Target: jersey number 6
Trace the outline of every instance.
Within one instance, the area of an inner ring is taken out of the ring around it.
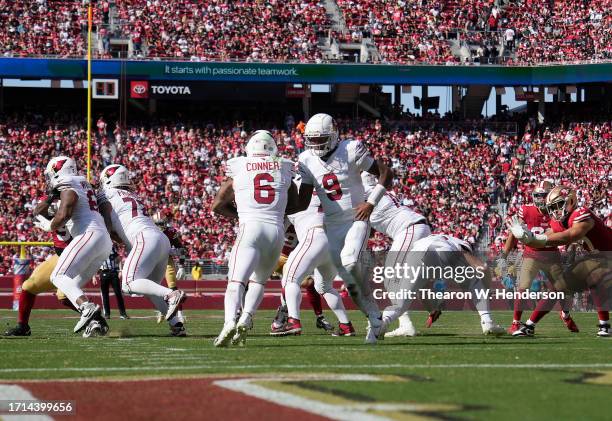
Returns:
[[[274,179],[272,175],[268,173],[259,173],[254,178],[254,199],[257,203],[264,204],[270,204],[274,202],[275,198],[275,189],[269,184],[274,182]],[[267,182],[263,184],[262,182]]]

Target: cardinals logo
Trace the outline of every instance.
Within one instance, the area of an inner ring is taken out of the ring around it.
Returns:
[[[63,160],[58,160],[52,167],[55,172],[57,172],[62,169],[63,166],[67,160],[65,159],[61,159]]]

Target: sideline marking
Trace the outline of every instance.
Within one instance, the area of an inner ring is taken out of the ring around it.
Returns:
[[[0,400],[15,401],[27,400],[38,401],[38,399],[31,394],[28,390],[20,386],[7,384],[0,384]],[[8,421],[16,421],[20,420],[35,421],[51,421],[54,419],[46,415],[31,414],[31,413],[26,414],[4,415],[8,412],[3,413],[5,414],[0,413],[0,419]]]

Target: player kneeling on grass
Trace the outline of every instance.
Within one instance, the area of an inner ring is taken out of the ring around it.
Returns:
[[[230,342],[235,345],[245,345],[247,331],[252,328],[252,319],[263,298],[265,284],[271,275],[279,259],[284,240],[284,221],[285,211],[296,207],[297,199],[297,190],[292,181],[293,165],[291,161],[278,157],[276,144],[270,132],[258,129],[250,138],[245,148],[247,156],[230,159],[226,164],[226,179],[221,186],[214,200],[212,207],[213,212],[223,216],[239,220],[239,231],[228,262],[228,284],[224,299],[225,315],[225,323],[219,335],[214,341],[215,347],[227,347]],[[244,300],[244,304],[238,322],[235,321]],[[248,282],[248,292],[244,293]]]
[[[54,245],[55,254],[51,255],[43,262],[37,266],[27,280],[23,283],[19,301],[18,322],[16,326],[6,331],[4,336],[31,336],[31,330],[29,324],[31,311],[34,306],[36,297],[39,294],[56,290],[56,288],[51,281],[51,275],[57,264],[59,257],[72,239],[69,233],[64,228],[56,230],[52,234],[52,238]],[[51,217],[55,212],[52,196],[44,196],[36,206],[33,212],[34,217],[40,214],[46,217]],[[58,300],[68,307],[78,312],[78,311],[62,292],[57,290],[56,296]]]
[[[473,302],[480,316],[482,330],[485,335],[501,335],[505,333],[505,329],[494,323],[490,310],[488,297],[482,296],[477,291],[485,291],[490,283],[490,275],[484,263],[473,254],[471,245],[467,242],[451,236],[437,234],[420,239],[413,246],[401,259],[401,267],[408,267],[419,271],[414,279],[411,274],[416,273],[411,270],[406,272],[410,276],[385,278],[384,283],[387,292],[400,292],[419,291],[429,282],[437,281],[439,274],[451,269],[457,274],[453,280],[465,290],[471,292]],[[413,300],[401,297],[390,297],[391,304],[383,312],[383,327],[387,326],[408,310]],[[440,267],[443,271],[435,270]],[[468,267],[473,269],[468,272]],[[463,274],[459,278],[459,273]],[[460,273],[457,269],[461,269]]]
[[[108,230],[129,249],[129,254],[124,263],[122,274],[122,288],[124,293],[145,295],[159,311],[165,314],[165,318],[169,323],[172,336],[186,336],[183,320],[176,316],[180,305],[188,298],[182,290],[174,290],[160,285],[165,272],[171,245],[169,240],[146,214],[139,198],[134,192],[127,168],[121,165],[108,165],[101,173],[100,178],[101,189],[98,193],[98,202]]]
[[[508,226],[515,238],[524,244],[538,249],[572,244],[578,242],[582,243],[588,254],[574,263],[565,273],[563,278],[564,284],[558,283],[554,285],[556,290],[570,293],[590,290],[598,315],[598,326],[597,337],[610,337],[609,304],[612,294],[612,270],[610,266],[612,247],[612,230],[588,208],[577,206],[576,190],[568,186],[557,186],[550,191],[546,198],[546,209],[551,218],[551,229],[543,233],[534,233],[516,216],[509,221]],[[536,323],[548,313],[554,304],[554,300],[539,300],[529,320],[518,330],[512,336],[533,336]]]
[[[51,276],[52,283],[67,296],[70,301],[80,312],[81,316],[74,329],[75,334],[85,329],[84,336],[105,335],[108,331],[108,326],[101,315],[100,307],[89,300],[81,288],[90,281],[104,260],[110,255],[112,243],[102,218],[99,214],[94,191],[85,177],[77,175],[76,163],[72,158],[62,156],[51,159],[44,172],[47,183],[53,195],[59,196],[60,202],[59,208],[51,220],[40,214],[35,217],[35,226],[47,232],[52,232],[65,227],[73,239],[61,255]]]

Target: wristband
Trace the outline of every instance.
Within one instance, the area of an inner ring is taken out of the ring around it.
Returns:
[[[382,185],[381,184],[377,184],[372,191],[367,200],[367,202],[373,205],[374,206],[376,206],[386,192],[386,188]]]

